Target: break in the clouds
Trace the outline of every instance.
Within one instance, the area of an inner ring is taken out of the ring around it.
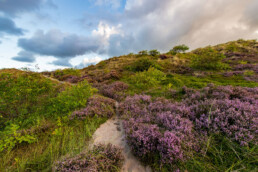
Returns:
[[[12,58],[13,60],[22,62],[26,62],[30,63],[35,62],[36,58],[34,57],[33,53],[25,51],[22,51],[18,53],[18,56]]]
[[[17,27],[13,21],[11,19],[3,17],[0,16],[0,36],[4,34],[15,35],[19,36],[22,35],[23,35],[24,31],[23,29]]]
[[[0,32],[5,33],[14,31],[24,33],[22,29],[30,31],[21,38],[17,38],[17,49],[29,52],[40,57],[47,57],[51,56],[52,60],[46,64],[50,64],[60,66],[84,66],[88,65],[84,59],[88,59],[91,54],[96,54],[96,57],[100,58],[116,56],[126,54],[131,52],[136,53],[141,50],[145,50],[157,49],[162,52],[168,51],[175,45],[184,43],[193,48],[221,43],[241,38],[248,39],[258,39],[258,0],[185,0],[79,0],[75,1],[65,0],[60,1],[58,0],[0,0],[0,11],[5,15],[1,15],[6,19],[14,20],[11,25],[13,29],[8,29],[0,28]],[[45,20],[31,21],[35,25],[30,25],[27,17],[24,21],[22,13],[32,13],[37,15],[40,10],[44,11]],[[47,21],[53,21],[48,25],[41,25],[43,28],[36,26]],[[5,40],[0,46],[7,44]],[[100,59],[91,60],[95,63]],[[58,8],[51,7],[51,4]]]

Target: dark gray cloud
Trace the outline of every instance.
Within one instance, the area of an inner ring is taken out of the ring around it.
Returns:
[[[31,63],[35,62],[36,58],[35,58],[33,53],[25,51],[20,51],[22,52],[19,52],[17,56],[12,58],[13,60],[21,62],[27,62]]]
[[[17,27],[13,21],[11,19],[3,17],[0,16],[0,35],[1,33],[4,34],[2,33],[6,34],[15,35],[20,36],[18,35],[23,35],[24,31],[23,29]]]
[[[62,32],[58,30],[52,30],[46,33],[42,31],[37,31],[34,35],[34,36],[28,39],[22,38],[24,39],[19,39],[18,44],[19,46],[25,50],[33,52],[40,55],[51,56],[53,56],[57,58],[71,58],[79,55],[83,55],[87,53],[93,52],[97,52],[100,46],[100,43],[98,39],[93,37],[87,37],[79,36],[75,34],[67,34]]]
[[[103,44],[101,36],[95,35],[90,37],[80,36],[73,34],[64,33],[58,30],[51,30],[45,33],[42,31],[38,31],[30,38],[25,39],[25,38],[18,40],[18,46],[22,48],[23,50],[27,51],[43,56],[52,56],[58,59],[50,63],[59,66],[66,66],[70,67],[72,66],[70,62],[71,59],[77,56],[83,55],[94,52],[99,53],[103,52],[102,47],[103,49]]]
[[[44,5],[48,6],[52,8],[57,8],[57,6],[51,1],[53,0],[0,0],[0,12],[2,12],[6,15],[10,16],[15,17],[19,14],[26,12],[34,11],[40,9],[42,5]]]
[[[57,66],[72,67],[73,67],[71,63],[69,61],[71,60],[68,58],[64,58],[66,59],[58,59],[54,61],[51,63],[49,63]]]

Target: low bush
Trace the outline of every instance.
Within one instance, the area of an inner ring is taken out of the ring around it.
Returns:
[[[132,64],[129,65],[131,66],[127,66],[126,69],[134,72],[142,72],[147,70],[151,67],[159,69],[160,69],[162,68],[158,65],[157,65],[155,61],[147,57],[142,57],[144,58],[141,58],[137,60]]]
[[[230,67],[226,64],[221,62],[225,57],[224,55],[215,50],[210,47],[207,48],[203,48],[196,50],[192,56],[191,65],[194,69],[203,70],[220,70],[229,68]]]
[[[74,111],[75,110],[86,106],[87,100],[90,96],[92,96],[95,91],[96,93],[96,90],[91,87],[88,83],[88,82],[84,80],[84,81],[77,84],[78,85],[73,85],[67,88],[63,91],[59,93],[56,97],[52,98],[48,106],[48,110],[47,114],[50,116],[61,116],[66,115],[70,112]]]
[[[166,76],[163,72],[159,70],[152,67],[145,71],[136,73],[135,75],[129,78],[129,83],[136,87],[138,89],[144,90],[149,88],[158,86],[161,82],[161,81],[165,80]]]
[[[63,172],[66,171],[93,171],[91,172],[103,171],[116,172],[120,170],[123,164],[124,158],[122,154],[122,150],[110,144],[107,145],[107,146],[99,144],[101,145],[95,145],[92,150],[91,150],[86,153],[82,153],[72,158],[68,158],[63,160],[64,161],[58,161],[55,165],[54,170]]]

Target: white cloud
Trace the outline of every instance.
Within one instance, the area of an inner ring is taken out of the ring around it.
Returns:
[[[107,45],[108,45],[108,41],[111,35],[117,34],[121,34],[121,30],[120,29],[121,25],[120,24],[117,26],[109,26],[109,25],[105,23],[100,21],[100,22],[97,29],[93,30],[92,35],[93,33],[93,36],[101,37],[102,41]]]
[[[96,64],[101,61],[104,60],[100,57],[97,56],[93,58],[84,58],[83,63],[85,66],[92,64]]]

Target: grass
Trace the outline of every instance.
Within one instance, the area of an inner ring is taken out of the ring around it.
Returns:
[[[258,146],[253,144],[251,147],[243,147],[238,144],[233,142],[227,138],[222,136],[214,135],[209,138],[209,144],[207,148],[205,156],[201,156],[197,154],[194,157],[194,158],[188,161],[184,164],[182,164],[182,167],[190,171],[219,171],[223,172],[236,171],[257,171],[258,155],[257,156]]]
[[[73,121],[71,122],[64,119],[56,126],[48,131],[38,138],[38,140],[36,143],[28,145],[19,145],[13,150],[9,152],[0,155],[0,169],[5,169],[5,171],[51,171],[52,165],[55,161],[61,158],[62,156],[67,155],[71,156],[79,153],[83,150],[87,148],[89,141],[92,135],[99,126],[107,120],[104,118],[93,117],[95,118],[90,118],[84,121]]]

